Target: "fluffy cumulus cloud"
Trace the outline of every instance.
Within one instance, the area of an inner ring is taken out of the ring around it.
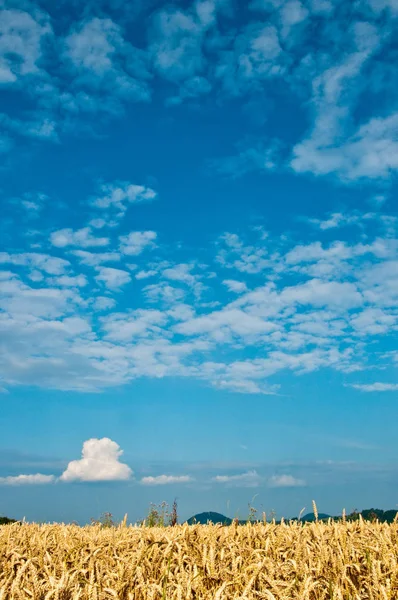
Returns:
[[[123,452],[117,443],[108,438],[99,439],[93,438],[84,442],[83,446],[81,459],[71,461],[58,480],[65,482],[78,481],[106,481],[127,480],[131,478],[133,473],[130,467],[119,460]]]

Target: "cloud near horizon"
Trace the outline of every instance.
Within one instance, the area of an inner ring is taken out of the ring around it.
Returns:
[[[135,481],[134,472],[128,465],[119,461],[123,452],[115,441],[105,437],[100,439],[94,438],[87,440],[83,443],[82,458],[70,461],[62,474],[58,478],[54,475],[34,474],[0,477],[0,485],[18,486],[23,485],[42,485],[47,484],[84,482],[88,483],[99,482],[123,482]],[[257,487],[263,478],[254,470],[235,475],[220,475],[214,476],[209,480],[219,484],[225,484],[229,487]],[[137,483],[144,486],[157,486],[194,483],[197,479],[189,475],[179,475],[161,474],[154,476],[144,476]],[[294,487],[306,483],[289,475],[271,477],[268,481],[269,487]]]

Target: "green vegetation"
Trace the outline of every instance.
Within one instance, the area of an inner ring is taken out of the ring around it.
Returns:
[[[301,517],[288,519],[288,521],[313,522],[314,521],[327,521],[330,519],[337,522],[342,520],[351,521],[359,520],[360,516],[367,521],[375,521],[391,523],[398,518],[398,511],[393,509],[385,511],[378,509],[371,508],[358,512],[355,508],[349,515],[336,516],[332,516],[322,513],[317,514],[309,513]],[[148,516],[144,519],[137,522],[136,525],[143,527],[150,527],[159,526],[163,527],[174,526],[178,524],[177,503],[175,498],[170,514],[167,509],[168,505],[164,500],[157,509],[155,504],[151,503],[151,507]],[[255,522],[255,517],[257,510],[249,504],[249,515],[247,519],[240,520],[236,518],[232,519],[217,512],[210,511],[197,514],[189,518],[186,522],[188,524],[221,524],[228,527],[234,523],[238,525],[244,525],[248,522]],[[122,521],[118,523],[113,520],[113,516],[110,512],[106,512],[98,519],[91,518],[91,525],[101,524],[104,527],[114,527],[127,524],[127,513]],[[0,525],[18,522],[14,518],[0,517]],[[275,520],[273,510],[268,521],[275,521],[275,524],[280,524],[281,520]],[[266,515],[263,511],[263,522],[267,521]],[[77,521],[72,523],[77,525]]]
[[[3,525],[16,522],[16,520],[14,519],[9,518],[5,517],[0,517],[0,525]]]

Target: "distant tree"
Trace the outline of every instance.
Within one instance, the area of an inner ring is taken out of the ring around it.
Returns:
[[[388,511],[384,511],[384,521],[388,523],[392,523],[393,521],[397,514],[398,516],[398,511],[396,510],[386,510]]]
[[[0,517],[0,525],[4,525],[12,523],[15,523],[16,521],[17,520],[5,517]]]
[[[359,514],[356,508],[348,515],[347,514],[346,520],[349,521],[355,521],[359,520]]]

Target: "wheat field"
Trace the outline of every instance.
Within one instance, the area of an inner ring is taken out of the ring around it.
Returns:
[[[0,526],[0,600],[87,600],[119,599],[134,600],[237,599],[358,600],[398,600],[398,523],[371,523],[360,519],[355,522],[280,523],[249,523],[245,525],[177,525],[173,527],[150,527],[126,526],[125,522],[116,527],[106,528],[97,525],[80,526],[59,524],[14,524]]]

